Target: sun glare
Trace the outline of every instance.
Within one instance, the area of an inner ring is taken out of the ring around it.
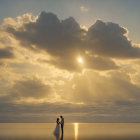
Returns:
[[[80,57],[77,59],[78,63],[83,63],[83,59]]]
[[[75,140],[77,140],[78,134],[78,123],[74,123],[74,128],[75,136]]]

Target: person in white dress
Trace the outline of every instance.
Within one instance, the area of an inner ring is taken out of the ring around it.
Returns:
[[[60,138],[60,123],[59,118],[57,118],[56,123],[56,127],[53,133],[56,138],[56,140],[59,140]]]

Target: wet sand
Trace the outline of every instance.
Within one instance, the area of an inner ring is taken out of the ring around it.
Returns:
[[[1,123],[0,126],[0,140],[140,140],[140,123],[66,123],[64,127],[64,135],[59,137],[55,137],[53,134],[54,129],[56,124],[54,123]]]

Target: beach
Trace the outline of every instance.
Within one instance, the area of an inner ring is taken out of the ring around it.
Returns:
[[[140,123],[65,123],[64,130],[64,134],[63,139],[62,139],[61,135],[60,138],[62,140],[139,140],[140,138]],[[1,123],[0,126],[0,140],[59,140],[53,134],[54,129],[56,124],[54,123]]]

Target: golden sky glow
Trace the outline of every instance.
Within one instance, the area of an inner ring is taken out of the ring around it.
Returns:
[[[140,98],[140,45],[131,39],[129,35],[131,30],[123,25],[123,24],[108,20],[99,17],[94,19],[91,18],[92,23],[89,27],[83,24],[80,19],[72,17],[74,15],[61,16],[64,18],[60,18],[55,12],[42,11],[35,15],[28,12],[18,15],[16,19],[11,16],[5,16],[1,25],[0,26],[0,115],[0,122],[10,122],[14,121],[31,122],[53,122],[57,116],[61,114],[65,116],[68,122],[109,122],[113,121],[122,122],[136,122],[140,121],[140,114],[139,110],[140,106],[139,102]],[[92,9],[87,6],[89,5],[80,5],[78,10],[83,14],[88,14]],[[75,139],[77,139],[78,133],[78,123],[74,123]],[[89,22],[88,20],[83,23]]]

